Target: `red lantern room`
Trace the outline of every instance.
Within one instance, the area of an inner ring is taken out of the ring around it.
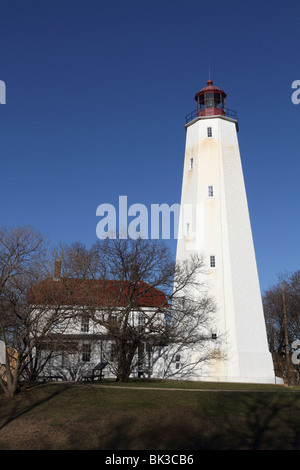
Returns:
[[[195,99],[197,102],[197,116],[220,115],[226,115],[225,108],[225,102],[226,96],[225,92],[221,90],[217,87],[212,85],[214,84],[210,78],[207,82],[207,86],[203,88],[195,95]]]

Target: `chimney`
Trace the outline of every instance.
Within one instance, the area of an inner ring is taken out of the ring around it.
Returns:
[[[61,276],[61,262],[58,258],[55,262],[54,269],[54,280],[60,280]]]

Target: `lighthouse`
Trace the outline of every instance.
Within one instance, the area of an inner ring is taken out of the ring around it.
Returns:
[[[272,358],[268,346],[256,260],[243,173],[238,141],[238,121],[236,112],[225,107],[226,94],[209,79],[204,87],[195,95],[196,109],[186,117],[186,144],[183,173],[178,237],[176,258],[178,262],[188,259],[194,252],[204,256],[209,294],[216,302],[216,310],[213,321],[215,328],[214,338],[220,338],[220,357],[194,375],[193,379],[198,380],[255,383],[276,383]]]

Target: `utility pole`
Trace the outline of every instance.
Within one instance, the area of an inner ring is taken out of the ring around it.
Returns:
[[[290,378],[290,368],[289,349],[288,335],[287,320],[287,312],[286,307],[285,290],[284,283],[282,280],[282,293],[283,303],[284,315],[285,335],[286,356],[287,370],[287,383],[289,386]]]

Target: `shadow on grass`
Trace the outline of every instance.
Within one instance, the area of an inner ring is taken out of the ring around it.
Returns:
[[[18,434],[18,447],[29,445],[34,449],[99,450],[188,450],[300,450],[300,419],[298,411],[300,404],[300,393],[238,392],[197,392],[157,391],[111,390],[86,386],[76,387],[62,384],[38,388],[36,393],[24,393],[23,397],[5,402],[5,407],[1,402],[0,417],[0,429],[3,433],[3,448],[16,447],[15,443],[7,442],[7,425],[14,422],[13,432]],[[32,426],[31,435],[19,433],[20,426],[26,427],[29,418]],[[17,439],[15,433],[11,439]],[[35,409],[34,415],[29,413]],[[42,413],[37,409],[41,406]]]
[[[177,409],[175,413],[166,412],[159,417],[155,413],[146,423],[142,417],[134,415],[123,417],[110,425],[106,432],[98,436],[98,449],[113,450],[243,450],[299,450],[300,422],[299,417],[294,411],[300,404],[299,396],[294,396],[294,402],[288,397],[283,395],[255,394],[249,395],[237,394],[228,395],[220,401],[219,396],[215,396],[207,408],[193,412],[189,409]]]
[[[0,431],[6,426],[16,420],[20,418],[39,406],[46,403],[50,401],[57,396],[62,394],[70,388],[70,386],[66,384],[67,385],[61,385],[58,387],[54,387],[51,392],[47,391],[46,395],[43,394],[39,395],[34,395],[35,399],[31,400],[30,397],[27,399],[23,399],[23,397],[26,392],[23,392],[21,401],[18,396],[16,396],[10,399],[8,398],[1,403],[5,403],[5,412],[2,411],[0,414]],[[40,396],[40,399],[36,399],[37,396]]]

